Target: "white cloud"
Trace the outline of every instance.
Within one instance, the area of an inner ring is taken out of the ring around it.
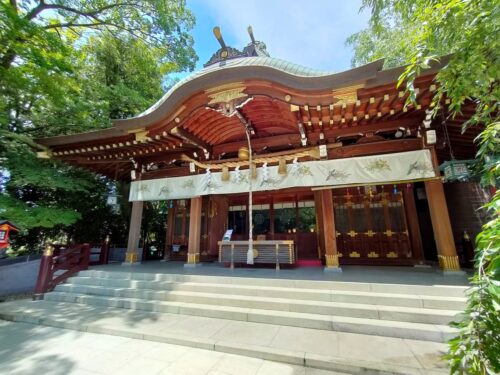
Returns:
[[[349,69],[352,51],[344,45],[346,38],[350,35],[366,27],[369,16],[367,11],[359,13],[360,1],[320,0],[299,1],[295,0],[211,0],[200,2],[196,0],[198,6],[203,6],[217,25],[221,27],[222,32],[227,44],[240,49],[250,41],[246,30],[248,25],[252,25],[256,39],[264,41],[271,56],[283,59],[313,68],[338,71]]]

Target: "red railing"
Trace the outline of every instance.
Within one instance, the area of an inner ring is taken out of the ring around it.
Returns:
[[[48,246],[41,259],[37,282],[33,299],[43,299],[43,294],[53,289],[58,284],[80,271],[88,268],[91,248],[89,243],[76,245],[70,248],[59,245],[56,247]]]

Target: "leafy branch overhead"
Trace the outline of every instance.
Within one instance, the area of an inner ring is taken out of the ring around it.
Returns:
[[[183,0],[112,1],[108,0],[29,0],[0,1],[0,217],[14,221],[25,230],[17,241],[36,246],[47,237],[64,236],[80,238],[84,232],[90,240],[100,241],[114,225],[119,233],[126,232],[126,225],[105,205],[105,198],[111,187],[106,179],[50,159],[36,159],[36,151],[47,151],[34,140],[41,137],[78,133],[108,127],[111,119],[134,116],[151,106],[164,95],[163,84],[168,73],[193,69],[197,60],[190,31],[194,24],[194,18]]]
[[[119,2],[102,0],[98,1],[70,0],[48,2],[42,0],[37,2],[22,1],[18,5],[17,1],[2,2],[5,23],[9,28],[0,35],[0,39],[2,47],[1,55],[1,67],[8,68],[21,54],[25,44],[30,44],[42,35],[49,35],[45,31],[53,31],[60,35],[69,29],[79,36],[86,31],[106,31],[116,36],[123,32],[130,34],[135,39],[140,40],[152,47],[161,49],[165,60],[177,62],[177,68],[181,70],[186,68],[193,69],[196,58],[192,45],[193,41],[188,32],[194,24],[194,16],[186,9],[184,1],[167,1],[159,0],[137,1],[125,1]]]
[[[362,64],[376,58],[387,57],[387,67],[406,64],[406,69],[400,78],[399,85],[404,86],[410,93],[410,100],[415,99],[414,82],[424,68],[437,60],[443,62],[443,67],[436,75],[437,89],[433,100],[434,114],[443,113],[443,97],[450,99],[450,105],[445,110],[452,116],[462,113],[464,105],[474,106],[474,114],[465,124],[463,132],[470,126],[480,126],[482,131],[476,140],[478,151],[476,156],[482,175],[482,182],[487,187],[498,188],[500,179],[500,40],[500,7],[498,1],[478,0],[363,0],[363,6],[372,10],[369,28],[351,36],[347,42],[355,48],[353,64]],[[474,288],[469,295],[467,308],[462,320],[455,325],[460,329],[460,335],[450,342],[449,360],[452,373],[469,374],[491,374],[500,372],[500,363],[498,355],[500,351],[500,218],[500,195],[498,191],[484,209],[491,213],[491,218],[476,239],[476,271],[472,281]],[[445,55],[449,55],[445,61],[441,58]]]

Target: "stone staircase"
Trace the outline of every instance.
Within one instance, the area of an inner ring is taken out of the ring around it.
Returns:
[[[435,286],[317,281],[169,274],[111,272],[88,270],[68,279],[66,283],[58,285],[54,291],[45,295],[45,301],[61,303],[72,303],[103,307],[195,316],[333,331],[435,342],[446,342],[457,333],[446,324],[455,319],[465,306],[465,286]]]

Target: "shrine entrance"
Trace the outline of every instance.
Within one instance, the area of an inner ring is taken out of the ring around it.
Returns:
[[[256,240],[290,240],[294,243],[296,259],[320,259],[317,234],[315,204],[313,191],[289,191],[254,193],[253,202],[253,232]],[[248,240],[248,194],[240,194],[229,197],[228,224],[228,229],[233,229],[232,240]]]
[[[333,189],[333,196],[337,247],[341,264],[412,264],[414,256],[408,228],[403,189],[411,190],[411,184],[406,185],[395,185],[360,187],[344,189]]]

